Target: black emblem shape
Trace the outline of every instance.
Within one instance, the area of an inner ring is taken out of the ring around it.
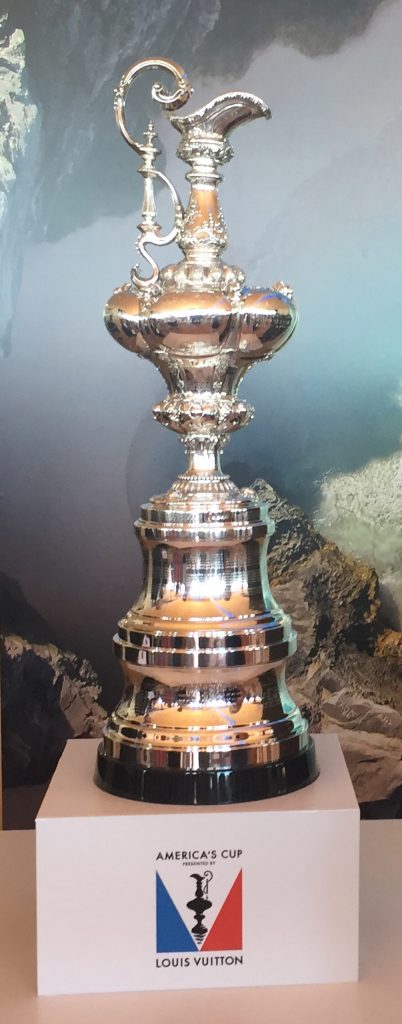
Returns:
[[[187,903],[187,907],[194,913],[196,923],[191,930],[195,940],[199,943],[203,940],[209,929],[203,923],[206,911],[211,908],[212,903],[208,898],[208,887],[213,875],[211,871],[205,871],[203,875],[195,873],[189,877],[196,879],[195,897]]]

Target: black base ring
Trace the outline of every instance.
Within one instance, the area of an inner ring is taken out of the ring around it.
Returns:
[[[131,749],[126,746],[123,759],[114,758],[104,753],[101,743],[98,749],[95,782],[101,789],[118,796],[153,803],[179,805],[215,805],[254,801],[286,794],[304,787],[313,782],[319,773],[313,741],[310,736],[307,748],[292,758],[263,765],[230,769],[217,769],[206,771],[187,771],[170,769],[141,767],[130,758]]]

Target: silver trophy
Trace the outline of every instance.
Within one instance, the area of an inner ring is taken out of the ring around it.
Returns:
[[[112,336],[128,350],[153,362],[166,381],[168,396],[153,408],[154,418],[180,436],[188,456],[188,466],[166,493],[145,503],[135,527],[145,558],[143,588],[136,602],[119,623],[113,646],[124,670],[124,697],[108,720],[98,752],[96,782],[107,791],[140,800],[176,804],[217,804],[259,799],[286,793],[310,783],[318,775],[315,752],[307,723],[286,689],[285,666],[297,643],[289,616],[278,606],[270,591],[267,570],[267,542],[275,526],[251,489],[240,490],[220,468],[220,454],[232,431],[242,428],[253,416],[253,408],[237,394],[246,371],[257,362],[268,359],[289,340],[298,319],[290,288],[281,282],[268,289],[247,288],[242,270],[221,262],[228,236],[219,203],[220,166],[233,156],[228,137],[236,127],[271,113],[261,99],[243,92],[230,92],[183,116],[173,113],[186,104],[192,92],[183,68],[168,59],[148,59],[135,64],[122,78],[115,95],[116,120],[126,141],[140,158],[139,172],[144,180],[144,197],[137,249],[150,267],[145,277],[134,267],[129,283],[117,289],[105,306],[105,323]],[[139,74],[148,68],[165,70],[173,77],[172,91],[155,82],[151,93],[180,137],[177,153],[188,165],[189,201],[185,210],[171,181],[154,165],[159,154],[152,122],[139,142],[128,131],[125,114],[126,93]],[[157,181],[168,187],[175,215],[172,229],[164,235],[157,221],[154,187]],[[183,259],[160,270],[149,246],[161,247],[174,241],[181,247]]]

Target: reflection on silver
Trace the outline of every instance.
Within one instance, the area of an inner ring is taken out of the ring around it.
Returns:
[[[144,200],[137,247],[149,266],[145,276],[135,266],[129,283],[116,290],[105,306],[105,325],[119,344],[156,364],[167,384],[168,396],[153,408],[156,420],[179,434],[189,457],[188,467],[165,494],[149,500],[135,526],[144,556],[144,582],[141,596],[120,623],[114,641],[115,653],[122,663],[126,686],[124,697],[105,727],[100,756],[121,759],[130,751],[131,762],[140,767],[202,772],[273,763],[290,759],[309,746],[307,723],[285,689],[284,662],[296,648],[296,637],[289,618],[271,597],[267,572],[267,545],[273,526],[265,506],[259,504],[250,488],[242,492],[221,470],[220,453],[231,432],[247,424],[254,410],[236,395],[243,376],[255,362],[270,359],[292,334],[298,319],[290,288],[281,282],[268,289],[248,289],[241,269],[224,264],[220,258],[228,239],[218,197],[219,167],[233,156],[228,137],[236,126],[271,114],[261,99],[242,92],[227,93],[187,116],[167,115],[181,137],[177,154],[189,164],[190,197],[185,211],[172,183],[153,166],[159,154],[151,122],[140,143],[130,135],[125,118],[126,93],[140,71],[151,67],[171,72],[175,84],[171,93],[156,83],[151,95],[169,113],[186,103],[192,91],[182,67],[167,60],[144,60],[128,70],[116,91],[116,117],[125,140],[141,156],[140,172],[144,180]],[[159,179],[170,190],[175,225],[163,236],[157,221],[154,182]],[[163,246],[175,239],[183,253],[183,260],[160,270],[148,246]]]

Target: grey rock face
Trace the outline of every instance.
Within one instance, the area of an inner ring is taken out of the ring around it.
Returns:
[[[291,615],[298,634],[298,650],[289,664],[288,679],[290,691],[311,722],[313,731],[336,732],[339,736],[359,802],[364,805],[365,813],[374,815],[376,805],[380,816],[389,814],[386,801],[393,814],[402,817],[402,633],[386,628],[381,616],[378,579],[374,570],[343,554],[335,544],[326,541],[314,528],[300,510],[283,500],[262,480],[253,486],[260,497],[267,501],[276,526],[269,555],[269,574],[273,592],[279,602]]]
[[[212,51],[209,56],[209,65],[217,72],[219,68],[232,74],[247,67],[252,52],[261,49],[274,41],[290,46],[311,57],[336,52],[346,39],[363,33],[375,11],[383,0],[357,0],[352,4],[347,0],[311,0],[307,3],[295,4],[293,0],[281,0],[280,5],[274,0],[254,0],[252,10],[246,0],[220,0],[220,15],[214,35]],[[206,44],[199,55],[205,59]]]
[[[2,722],[3,744],[3,785],[8,786],[42,783],[49,779],[54,771],[67,739],[74,737],[94,737],[100,733],[105,713],[99,703],[100,687],[97,677],[89,662],[50,643],[34,644],[19,636],[11,634],[4,637],[2,655]]]
[[[32,195],[38,164],[38,110],[31,97],[27,87],[25,65],[25,40],[21,28],[9,32],[7,15],[0,15],[0,261],[2,269],[2,278],[0,312],[0,338],[7,352],[7,335],[13,311],[14,300],[19,281],[21,252],[29,217]]]
[[[123,215],[137,206],[141,191],[140,180],[126,169],[132,166],[131,156],[122,145],[120,159],[115,158],[117,141],[112,106],[113,88],[124,70],[133,60],[158,54],[172,55],[190,70],[231,79],[243,72],[256,52],[276,40],[291,45],[311,55],[334,52],[349,36],[362,33],[382,0],[360,0],[355,4],[315,1],[299,10],[291,0],[279,5],[273,0],[257,0],[250,18],[249,0],[140,0],[81,0],[80,4],[59,0],[13,0],[8,14],[0,15],[0,223],[3,278],[0,308],[0,340],[7,351],[7,333],[20,274],[21,254],[26,235],[32,233],[37,240],[54,240],[105,215]],[[148,81],[139,83],[130,118],[131,129],[141,133],[152,110]],[[29,72],[29,92],[25,70]]]
[[[16,634],[24,637],[27,641],[38,644],[51,643],[58,644],[57,638],[47,622],[26,599],[19,582],[0,571],[0,618],[2,634]]]
[[[382,0],[356,0],[352,9],[347,0],[315,0],[299,7],[291,0],[279,4],[274,0],[254,0],[251,16],[249,0],[151,0],[82,0],[78,3],[61,0],[12,0],[12,20],[25,32],[29,67],[35,98],[43,111],[40,178],[38,185],[40,222],[38,235],[44,228],[48,238],[53,239],[90,222],[97,216],[127,213],[135,204],[141,186],[127,172],[129,153],[115,159],[117,141],[112,108],[112,91],[123,71],[135,60],[160,54],[173,57],[191,71],[228,77],[230,86],[247,67],[255,53],[276,40],[313,55],[335,52],[347,38],[363,32]],[[152,71],[146,83],[139,82],[130,117],[132,127],[142,131],[154,106],[148,97]],[[139,123],[136,110],[141,112]]]
[[[171,55],[177,60],[194,62],[191,57],[212,31],[220,12],[220,0],[184,0],[119,0],[118,6],[113,0],[83,0],[79,3],[69,3],[64,0],[35,0],[13,0],[13,19],[25,32],[30,73],[36,99],[43,111],[36,222],[37,237],[53,240],[104,215],[121,215],[134,209],[142,188],[133,173],[127,174],[127,167],[132,165],[132,157],[123,145],[117,158],[119,140],[113,113],[113,90],[126,68],[136,60],[155,55]],[[149,116],[156,111],[148,92],[156,74],[151,71],[139,83],[129,114],[132,130],[142,134]]]

